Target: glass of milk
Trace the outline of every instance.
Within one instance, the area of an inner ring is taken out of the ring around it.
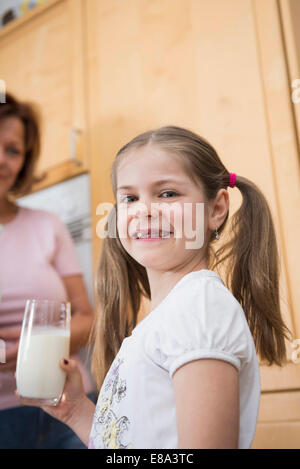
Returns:
[[[26,305],[19,345],[16,372],[17,390],[22,404],[29,405],[57,405],[60,400],[63,390],[66,376],[59,364],[60,359],[64,358],[69,359],[70,329],[71,305],[67,302],[60,302],[49,300],[27,300]]]

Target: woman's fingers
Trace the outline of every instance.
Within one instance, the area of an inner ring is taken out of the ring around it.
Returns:
[[[60,361],[60,365],[63,371],[67,372],[67,377],[69,381],[71,380],[75,382],[76,381],[81,380],[81,374],[77,364],[75,360],[62,358]]]
[[[66,372],[66,381],[64,391],[64,400],[67,398],[72,399],[76,399],[84,394],[84,389],[82,380],[81,373],[75,360],[69,359],[61,359],[60,364],[62,370]]]

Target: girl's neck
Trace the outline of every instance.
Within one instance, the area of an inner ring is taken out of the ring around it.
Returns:
[[[186,275],[191,272],[196,271],[203,269],[207,269],[207,264],[204,259],[195,266],[189,266],[179,271],[169,271],[165,272],[155,271],[147,268],[147,272],[150,286],[151,296],[151,312],[159,305],[178,282]]]

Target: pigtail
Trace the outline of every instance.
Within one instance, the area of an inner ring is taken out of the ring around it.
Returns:
[[[282,320],[280,309],[279,284],[279,257],[275,231],[272,216],[267,201],[258,187],[246,178],[238,176],[235,183],[242,195],[242,202],[240,208],[232,215],[230,228],[232,235],[229,241],[216,251],[217,262],[214,267],[226,259],[226,284],[243,308],[258,352],[262,360],[266,360],[268,365],[276,364],[280,367],[286,360],[286,351],[285,338],[290,340],[290,332]]]
[[[95,283],[97,303],[95,320],[90,339],[93,346],[91,369],[97,385],[100,388],[105,376],[125,337],[129,336],[136,325],[141,303],[142,295],[150,299],[150,289],[146,269],[135,261],[124,249],[117,234],[116,237],[104,237]],[[111,210],[107,223],[109,227],[116,222],[116,211]]]

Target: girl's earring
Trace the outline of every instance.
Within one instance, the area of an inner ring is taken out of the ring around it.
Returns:
[[[215,231],[215,236],[218,241],[220,238],[217,228]]]

